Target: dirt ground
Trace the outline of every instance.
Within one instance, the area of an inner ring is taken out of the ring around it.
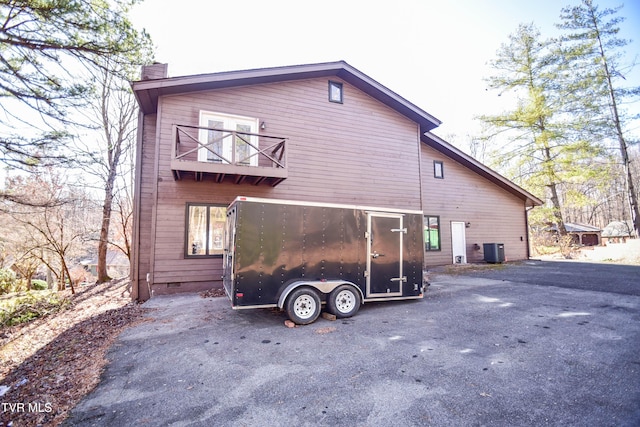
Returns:
[[[0,425],[27,426],[47,425],[56,426],[66,418],[69,410],[98,384],[103,369],[107,362],[103,356],[122,330],[141,321],[145,310],[131,301],[128,280],[121,280],[99,285],[90,285],[79,288],[74,296],[65,290],[64,295],[72,301],[68,308],[55,314],[28,323],[0,329]]]

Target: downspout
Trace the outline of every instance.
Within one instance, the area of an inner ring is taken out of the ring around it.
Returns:
[[[419,185],[419,189],[420,195],[419,199],[420,203],[420,208],[421,212],[424,208],[423,201],[423,189],[422,174],[422,170],[421,163],[422,165],[421,144],[422,144],[421,140],[420,125],[418,125],[418,136],[417,140],[418,156],[418,165]]]
[[[422,144],[421,137],[422,135],[420,131],[420,125],[418,124],[418,136],[417,140],[418,156],[418,167],[419,189],[420,195],[419,199],[420,203],[420,210],[423,211],[423,219],[422,217],[423,225],[420,231],[421,235],[422,244],[423,264],[422,262],[423,269],[422,273],[423,279],[423,290],[429,285],[426,253],[424,243],[424,216],[423,193],[423,188],[422,163],[422,152],[421,154]]]

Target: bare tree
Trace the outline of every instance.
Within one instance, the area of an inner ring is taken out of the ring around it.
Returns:
[[[3,200],[4,210],[13,218],[13,228],[21,240],[22,254],[28,254],[29,258],[38,258],[57,277],[57,290],[64,290],[68,278],[71,288],[71,292],[75,293],[70,271],[70,262],[81,254],[89,233],[86,225],[91,223],[88,197],[84,193],[71,189],[58,174],[48,171],[42,172],[28,177],[13,178],[9,180],[8,191],[20,195],[22,200],[33,200],[30,205]]]
[[[107,58],[103,62],[103,67],[93,68],[93,78],[95,85],[95,90],[90,98],[89,108],[84,113],[84,121],[93,131],[78,139],[74,147],[79,156],[79,162],[83,164],[83,171],[93,177],[92,183],[99,183],[99,189],[103,194],[101,207],[102,213],[98,243],[97,283],[103,283],[111,280],[107,270],[107,255],[109,247],[113,244],[111,228],[114,214],[114,201],[119,194],[131,184],[127,181],[131,175],[132,159],[134,151],[137,111],[137,105],[127,79],[120,76],[133,76],[139,68],[135,64],[123,65],[116,61],[111,61]],[[141,49],[140,54],[150,58],[151,52]],[[117,213],[116,220],[120,219],[122,213]]]
[[[96,116],[100,118],[100,125],[102,133],[101,157],[97,159],[95,164],[100,166],[99,174],[104,186],[104,199],[102,207],[102,217],[98,249],[97,282],[101,283],[111,280],[107,271],[107,257],[113,201],[116,193],[116,179],[121,172],[121,162],[126,155],[131,152],[135,139],[135,128],[137,113],[137,104],[130,89],[123,80],[115,79],[112,73],[103,70],[98,76],[100,89],[99,96],[96,100],[95,110]]]
[[[117,195],[116,193],[114,200],[117,227],[114,238],[111,240],[111,244],[125,254],[130,261],[131,257],[131,252],[133,221],[133,200],[127,186],[123,186]]]
[[[42,263],[38,253],[31,249],[21,250],[20,246],[25,246],[23,245],[19,245],[15,248],[18,250],[13,266],[26,282],[26,290],[32,290],[32,281],[33,277]]]

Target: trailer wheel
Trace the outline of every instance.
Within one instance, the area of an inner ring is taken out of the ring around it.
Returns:
[[[304,325],[314,322],[319,316],[321,309],[321,301],[317,292],[310,288],[305,287],[294,290],[287,298],[286,304],[285,306],[287,314],[291,321],[297,324]]]
[[[329,295],[327,301],[327,307],[331,314],[333,314],[338,318],[347,318],[355,315],[359,309],[361,304],[360,295],[351,285],[342,285],[335,288]]]

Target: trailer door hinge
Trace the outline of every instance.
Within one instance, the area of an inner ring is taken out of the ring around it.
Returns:
[[[370,236],[370,233],[368,231],[364,233],[364,236],[367,240]]]
[[[368,271],[364,271],[364,277],[369,277],[369,272]]]

